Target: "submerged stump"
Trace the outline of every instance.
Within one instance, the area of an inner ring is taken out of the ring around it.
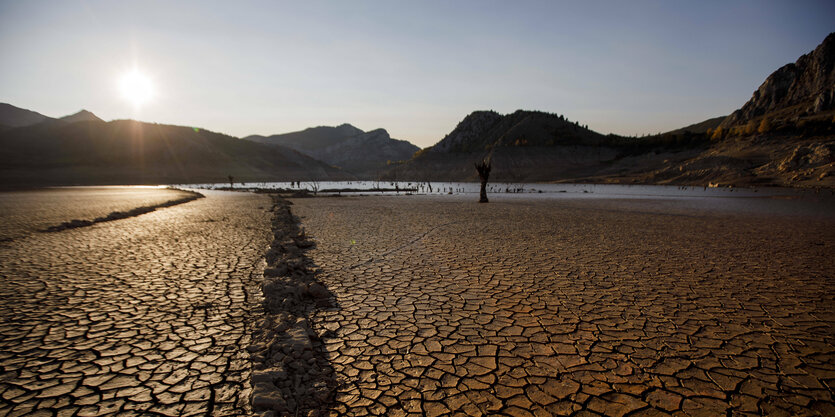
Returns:
[[[475,167],[479,175],[480,180],[481,184],[480,191],[480,203],[485,203],[489,202],[486,191],[486,186],[489,176],[491,169],[491,162],[488,158],[479,162],[475,163]]]

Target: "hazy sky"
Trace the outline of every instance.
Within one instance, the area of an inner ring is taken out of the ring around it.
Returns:
[[[200,127],[237,136],[280,133],[347,122],[365,130],[384,127],[395,137],[426,147],[438,141],[472,110],[492,109],[506,114],[520,108],[560,113],[601,133],[640,134],[664,131],[728,113],[742,105],[770,72],[814,49],[835,26],[835,1],[808,1],[418,1],[250,2],[242,1],[0,1],[0,101],[59,117],[85,108],[107,120],[123,118]],[[118,79],[135,66],[153,82],[156,96],[138,110],[119,94]]]

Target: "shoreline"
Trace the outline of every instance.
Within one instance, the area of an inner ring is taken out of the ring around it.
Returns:
[[[630,178],[626,178],[597,181],[589,178],[571,178],[542,181],[518,181],[510,179],[492,180],[487,184],[569,185],[635,186],[682,187],[730,189],[750,189],[811,190],[828,190],[835,193],[835,185],[820,184],[816,186],[805,184],[790,185],[766,182],[760,183],[748,182],[744,183],[722,182],[693,183],[689,182],[677,183],[668,183],[648,182]],[[133,187],[156,187],[177,189],[204,186],[225,185],[229,183],[221,181],[214,183],[148,183],[126,184],[105,184],[97,183],[68,185],[64,184],[42,185],[12,185],[4,184],[0,185],[0,192],[12,192],[35,191],[56,188],[60,189],[101,187],[106,188]],[[443,184],[478,184],[477,180],[458,181],[452,180],[447,181],[356,179],[354,180],[317,180],[317,182],[335,182],[339,183],[364,182],[410,184],[438,183]],[[228,191],[253,190],[261,189],[265,192],[296,192],[306,190],[298,188],[274,189],[241,185],[240,188],[227,186],[211,188],[215,190]],[[265,181],[251,180],[243,184],[286,183],[292,181],[280,180],[269,180]],[[316,192],[352,192],[352,187],[335,189],[321,189]],[[378,188],[384,192],[396,192],[397,188]],[[398,190],[402,192],[414,191],[412,187],[406,186]]]
[[[190,196],[153,205],[137,207],[127,211],[114,211],[105,216],[99,217],[92,220],[86,220],[74,219],[39,230],[39,232],[46,233],[53,233],[71,229],[92,226],[96,224],[129,218],[156,211],[157,209],[170,207],[189,202],[206,197],[202,194],[194,191],[171,188],[178,191],[190,194]]]

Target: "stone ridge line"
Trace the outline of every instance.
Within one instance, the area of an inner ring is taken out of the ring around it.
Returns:
[[[133,217],[152,212],[160,208],[165,208],[193,201],[197,199],[204,198],[204,195],[197,192],[177,189],[179,191],[192,194],[190,196],[154,205],[138,207],[125,212],[119,211],[110,212],[107,216],[95,218],[94,220],[82,220],[76,219],[40,230],[40,232],[47,233],[59,232],[64,230],[91,226],[99,223],[123,219]]]
[[[247,349],[251,354],[252,367],[251,382],[253,389],[251,402],[254,411],[263,415],[317,415],[332,403],[336,388],[333,369],[328,361],[323,343],[310,324],[311,317],[320,309],[333,307],[334,296],[316,278],[312,262],[304,253],[316,244],[299,229],[299,219],[291,213],[288,201],[274,194],[272,228],[274,238],[266,255],[267,267],[264,271],[263,289],[265,318],[257,324],[252,343]]]

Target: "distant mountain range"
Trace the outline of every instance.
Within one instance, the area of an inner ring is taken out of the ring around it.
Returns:
[[[36,112],[16,107],[6,103],[0,103],[0,126],[7,128],[20,127],[32,125],[54,119]]]
[[[374,178],[387,169],[390,163],[411,158],[420,148],[406,141],[391,138],[385,129],[377,129],[365,132],[349,124],[343,124],[336,127],[323,126],[310,128],[300,131],[274,135],[266,137],[258,135],[246,136],[244,140],[273,145],[281,145],[296,150],[314,158],[343,169],[362,178]]]
[[[835,34],[831,34],[813,51],[772,73],[742,107],[727,116],[713,118],[669,132],[640,138],[601,134],[557,114],[523,110],[504,115],[491,111],[476,111],[466,116],[453,130],[433,146],[421,150],[406,141],[392,139],[383,128],[366,132],[349,124],[332,127],[323,126],[267,137],[255,135],[240,139],[199,129],[124,120],[105,122],[86,110],[59,119],[0,103],[0,186],[35,185],[224,182],[230,174],[238,181],[373,179],[383,178],[412,181],[466,181],[478,178],[472,163],[489,158],[493,165],[491,181],[527,182],[532,181],[684,184],[701,185],[773,185],[835,188]]]
[[[0,103],[0,126],[7,128],[23,127],[48,122],[71,123],[82,121],[103,121],[99,118],[94,114],[86,110],[82,110],[74,114],[58,118],[52,118],[30,110],[22,109],[6,103]]]
[[[5,105],[5,114],[18,115],[4,120],[21,127],[4,129],[0,134],[0,185],[5,187],[47,185],[100,184],[157,184],[174,183],[226,182],[231,174],[236,181],[299,180],[344,180],[355,178],[344,171],[285,147],[260,144],[196,128],[146,123],[129,120],[103,121],[90,112],[84,111],[59,119],[36,117],[37,113],[15,108]],[[28,122],[29,126],[19,126]]]

